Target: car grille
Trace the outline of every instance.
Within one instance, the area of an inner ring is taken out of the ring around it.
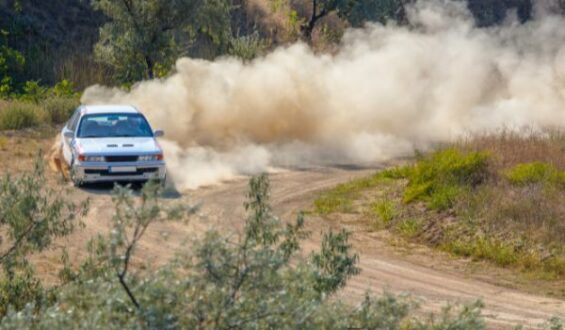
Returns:
[[[97,174],[103,176],[114,176],[135,175],[142,175],[145,173],[154,173],[158,171],[158,168],[139,168],[134,172],[126,172],[112,173],[105,169],[86,169],[84,170],[85,174]]]
[[[125,156],[119,155],[121,156],[105,156],[106,161],[109,162],[134,162],[138,160],[139,156],[135,155],[136,156]]]

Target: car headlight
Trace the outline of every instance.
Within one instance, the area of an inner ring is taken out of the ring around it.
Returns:
[[[161,154],[155,154],[153,155],[145,155],[139,156],[138,160],[141,161],[154,161],[163,160],[163,155]]]
[[[78,159],[83,162],[103,162],[105,161],[105,157],[103,156],[91,156],[79,155]]]

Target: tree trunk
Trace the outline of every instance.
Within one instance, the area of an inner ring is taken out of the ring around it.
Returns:
[[[311,24],[311,22],[308,22],[308,24],[304,24],[301,29],[303,38],[308,44],[311,44],[312,40],[312,33],[314,28],[314,24]]]
[[[154,63],[152,59],[148,56],[146,54],[145,58],[146,66],[146,70],[147,78],[149,79],[153,79],[154,77]]]
[[[308,22],[304,24],[301,26],[301,30],[303,38],[308,44],[312,44],[312,34],[315,27],[316,22],[322,17],[325,16],[325,11],[324,11],[319,14],[317,14],[318,6],[317,0],[312,0],[312,13]]]

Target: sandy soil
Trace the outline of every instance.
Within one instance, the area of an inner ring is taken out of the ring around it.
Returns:
[[[346,226],[353,232],[352,241],[355,250],[360,256],[361,274],[352,279],[338,297],[347,301],[359,302],[367,291],[378,293],[385,291],[396,293],[407,293],[420,300],[423,311],[437,311],[448,303],[469,302],[481,298],[486,305],[484,313],[489,323],[489,328],[508,328],[521,323],[527,328],[536,328],[553,316],[565,317],[565,301],[547,296],[547,292],[532,290],[528,293],[504,286],[492,284],[501,282],[484,272],[471,275],[463,262],[419,246],[395,246],[385,233],[371,233],[351,225]],[[247,178],[239,178],[227,183],[169,196],[169,202],[189,203],[193,205],[200,205],[200,211],[187,223],[159,223],[150,228],[143,240],[137,254],[137,259],[154,265],[164,263],[174,252],[187,247],[185,242],[214,227],[234,233],[241,229],[244,217],[243,201],[247,187]],[[271,175],[273,209],[286,221],[293,220],[298,211],[308,209],[319,191],[356,177],[368,174],[377,168],[366,169],[351,167],[316,167],[303,169],[289,169]],[[85,243],[96,234],[107,232],[112,212],[110,190],[107,185],[77,189],[72,187],[72,198],[78,201],[87,198],[91,198],[91,209],[85,221],[86,226],[56,244],[54,249],[33,257],[37,270],[47,282],[55,282],[60,263],[60,248],[66,247],[75,264],[85,255]],[[305,251],[319,247],[321,233],[331,228],[337,229],[345,225],[308,215],[306,225],[313,235],[305,242]],[[54,183],[58,175],[51,174]]]
[[[361,274],[350,281],[348,285],[338,297],[352,302],[360,301],[367,291],[379,293],[384,290],[395,293],[408,293],[421,301],[422,311],[437,311],[448,303],[469,302],[481,298],[486,305],[484,312],[491,328],[507,328],[517,324],[536,328],[553,316],[558,315],[565,317],[565,301],[538,295],[525,293],[512,289],[491,284],[494,279],[484,281],[468,273],[460,262],[422,248],[415,249],[414,253],[399,252],[398,248],[390,246],[390,240],[384,233],[369,233],[351,228],[355,233],[352,238],[353,247],[360,256]],[[177,198],[172,198],[170,202],[184,202],[201,205],[200,211],[188,224],[164,223],[153,226],[143,241],[137,256],[156,265],[164,262],[163,256],[170,256],[172,252],[185,247],[184,242],[196,236],[207,228],[215,227],[236,233],[241,227],[245,212],[242,206],[248,181],[243,178],[231,182],[186,193]],[[357,176],[366,175],[371,170],[328,168],[315,168],[304,170],[290,170],[272,175],[272,203],[275,211],[285,220],[292,220],[299,210],[307,209],[319,191]],[[74,198],[90,197],[92,201],[92,209],[86,221],[87,227],[70,237],[66,245],[74,256],[79,258],[84,253],[81,244],[98,232],[105,232],[109,226],[107,221],[111,216],[111,199],[105,187],[78,189]],[[304,246],[308,250],[319,247],[320,233],[331,228],[337,229],[341,225],[315,217],[307,217],[307,227],[313,234]],[[53,260],[43,259],[47,269]]]

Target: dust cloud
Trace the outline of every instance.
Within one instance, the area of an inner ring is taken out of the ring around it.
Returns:
[[[332,55],[315,53],[303,43],[280,48],[247,64],[233,58],[222,58],[212,61],[182,58],[177,61],[175,73],[168,78],[142,82],[128,92],[94,85],[85,91],[82,101],[86,104],[103,103],[133,104],[146,114],[154,128],[166,129],[166,139],[162,143],[171,172],[179,189],[189,189],[215,183],[238,176],[292,166],[313,166],[325,164],[368,164],[410,154],[473,132],[527,127],[534,128],[565,126],[565,22],[563,17],[548,15],[540,5],[536,9],[537,19],[521,26],[511,15],[501,27],[477,29],[470,14],[460,1],[419,1],[409,9],[410,28],[392,24],[371,24],[362,29],[351,29],[346,32],[339,51]]]

